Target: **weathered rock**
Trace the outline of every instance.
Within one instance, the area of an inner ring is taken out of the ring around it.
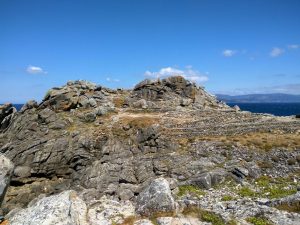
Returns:
[[[3,200],[10,182],[11,177],[13,172],[14,166],[12,162],[7,158],[4,155],[0,154],[0,208]]]
[[[138,196],[136,210],[139,214],[144,215],[148,215],[148,216],[156,212],[171,212],[176,210],[176,204],[172,196],[168,181],[166,179],[162,178],[158,178],[154,180],[153,180],[149,186]]]
[[[134,207],[130,201],[120,202],[113,200],[108,199],[104,196],[98,201],[94,202],[88,211],[88,219],[90,224],[93,225],[111,225],[117,223],[121,223],[124,219],[125,218],[132,216],[134,216]]]
[[[31,100],[29,101],[23,105],[21,109],[20,110],[21,113],[23,113],[27,110],[35,108],[38,108],[38,104],[35,100]]]
[[[30,177],[31,173],[31,168],[28,166],[17,166],[14,170],[14,176],[22,178]]]
[[[11,123],[14,116],[17,111],[16,108],[13,107],[12,104],[8,103],[9,104],[0,105],[0,131],[3,130],[5,130]]]
[[[76,192],[72,191],[65,191],[60,194],[48,197],[44,197],[29,204],[28,208],[19,211],[7,219],[8,219],[10,225],[30,225],[34,224],[45,225],[55,225],[53,224],[62,225],[88,225],[87,219],[87,209],[85,203],[77,196]]]

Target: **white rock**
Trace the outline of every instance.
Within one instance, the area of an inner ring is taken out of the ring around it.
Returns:
[[[13,172],[14,166],[12,162],[7,158],[3,155],[0,154],[0,207],[3,200],[7,189],[10,182],[10,179]]]
[[[42,198],[37,201],[29,207],[21,210],[8,219],[10,225],[63,225],[88,225],[86,218],[87,216],[87,210],[86,205],[77,195],[76,191],[65,191],[60,194]]]
[[[123,221],[123,219],[134,215],[134,207],[130,201],[122,202],[115,201],[110,199],[107,199],[104,195],[97,203],[93,203],[89,210],[88,211],[88,219],[91,225],[110,225],[114,223],[119,223]]]

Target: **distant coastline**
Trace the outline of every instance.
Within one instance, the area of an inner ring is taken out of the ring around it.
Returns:
[[[278,116],[287,116],[296,115],[300,114],[300,102],[292,103],[249,103],[233,102],[229,102],[228,105],[231,106],[238,105],[242,111],[249,111],[255,113],[265,113],[272,114]]]

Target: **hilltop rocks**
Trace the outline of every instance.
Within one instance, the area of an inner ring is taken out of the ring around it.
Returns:
[[[143,215],[147,215],[149,216],[154,213],[159,212],[172,212],[176,210],[176,204],[172,196],[168,181],[166,179],[162,178],[158,178],[154,180],[153,180],[149,186],[142,192],[140,194],[138,197],[137,202],[136,210],[139,214]]]
[[[225,218],[235,215],[240,219],[243,212],[248,212],[256,200],[244,198],[241,202],[238,193],[241,185],[250,185],[264,173],[272,178],[290,176],[296,181],[288,186],[293,189],[299,180],[294,174],[298,170],[299,140],[298,136],[300,121],[293,118],[279,118],[267,115],[236,112],[231,108],[219,102],[200,87],[180,77],[172,77],[156,81],[146,80],[137,85],[134,90],[112,90],[83,81],[69,82],[63,87],[51,89],[41,104],[29,100],[19,113],[14,113],[11,104],[1,108],[1,121],[13,114],[8,126],[0,134],[0,151],[16,165],[2,205],[3,214],[16,225],[23,218],[27,224],[60,223],[56,217],[61,219],[62,224],[76,224],[75,218],[86,216],[82,223],[99,225],[119,223],[129,216],[133,224],[153,223],[145,218],[162,212],[164,217],[175,214],[186,207],[199,205],[204,209],[211,210]],[[228,181],[234,189],[224,193],[239,199],[226,205],[222,200],[224,192],[216,189],[227,185]],[[156,220],[159,224],[178,223],[193,224],[177,213],[176,218]],[[69,189],[76,190],[82,200],[75,197]],[[240,205],[251,202],[243,211],[239,211]],[[216,190],[218,198],[208,193]],[[255,213],[259,212],[260,208],[256,208]],[[287,148],[295,149],[287,152]],[[233,214],[231,208],[236,209]],[[246,214],[252,216],[256,214]]]
[[[14,116],[17,111],[15,107],[13,107],[11,103],[7,103],[9,104],[0,105],[0,131],[5,130],[10,124]]]
[[[185,79],[181,76],[174,76],[159,80],[151,80],[147,79],[141,82],[134,87],[133,92],[131,99],[132,105],[135,107],[140,107],[145,108],[153,106],[157,107],[161,107],[163,103],[165,107],[170,106],[182,106],[184,107],[192,105],[196,107],[210,107],[223,108],[227,105],[217,101],[214,97],[205,92],[202,88],[191,82]],[[146,101],[142,102],[138,99],[143,99]],[[151,103],[154,102],[155,104]]]
[[[90,107],[95,108],[101,101],[106,99],[106,89],[97,87],[95,84],[89,82],[83,81],[74,81],[76,82],[69,81],[65,86],[61,87],[57,87],[52,89],[48,91],[44,99],[39,107],[42,108],[48,107],[56,111],[68,111],[79,107],[88,108]]]
[[[30,203],[28,208],[19,211],[15,213],[8,217],[9,225],[18,225],[20,224],[25,225],[30,225],[34,224],[43,225],[57,224],[62,225],[88,225],[86,219],[87,213],[87,209],[85,203],[77,196],[76,192],[72,191],[65,191],[58,195],[47,197],[42,198],[34,201]]]
[[[0,208],[9,184],[10,182],[14,167],[13,163],[7,158],[4,155],[0,154]]]

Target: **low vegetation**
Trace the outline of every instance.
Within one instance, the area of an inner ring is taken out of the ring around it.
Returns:
[[[200,197],[205,195],[205,192],[201,189],[195,186],[191,185],[181,185],[183,186],[179,186],[179,191],[177,195],[179,196],[177,197],[181,197],[188,194],[193,195],[197,197]]]
[[[272,132],[274,133],[260,132],[254,132],[252,133],[237,135],[219,136],[215,136],[201,137],[201,140],[218,141],[222,141],[226,146],[230,146],[238,144],[252,148],[258,149],[266,151],[270,151],[273,148],[278,148],[280,147],[292,150],[299,148],[300,144],[300,135],[292,133],[280,133]]]
[[[202,221],[206,222],[210,222],[213,225],[226,225],[226,224],[223,218],[219,215],[212,212],[201,209],[195,206],[191,206],[184,209],[183,214],[187,216],[192,216],[198,218]]]
[[[273,225],[267,218],[263,217],[250,217],[245,220],[251,223],[251,224],[258,225]]]
[[[271,199],[275,199],[285,197],[296,193],[297,191],[297,186],[292,180],[292,178],[271,178],[267,176],[261,176],[260,178],[256,179],[253,185],[253,189],[247,186],[244,186],[239,189],[238,194],[243,197],[263,197]]]

